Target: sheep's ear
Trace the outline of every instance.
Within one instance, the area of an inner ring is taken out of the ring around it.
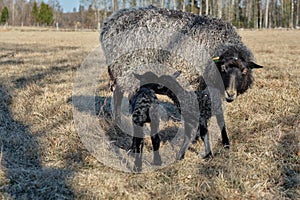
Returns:
[[[251,69],[255,69],[262,68],[264,67],[253,62],[249,62],[248,65],[248,67]]]
[[[139,80],[143,79],[142,78],[142,75],[141,75],[134,73],[133,72],[134,77]]]
[[[181,72],[182,71],[176,71],[172,76],[175,80],[179,75],[180,77]]]

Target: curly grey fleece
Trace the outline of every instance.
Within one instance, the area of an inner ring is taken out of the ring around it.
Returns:
[[[119,84],[124,91],[132,91],[139,87],[138,81],[132,75],[133,72],[141,74],[148,70],[154,72],[159,76],[166,73],[171,74],[175,71],[181,71],[181,75],[178,81],[184,80],[196,90],[200,90],[204,89],[202,83],[201,78],[207,67],[213,68],[211,58],[221,55],[226,52],[232,52],[233,56],[241,58],[246,61],[254,60],[253,53],[244,45],[235,29],[231,24],[218,19],[205,16],[200,16],[190,13],[174,10],[170,10],[151,6],[144,8],[124,9],[115,13],[105,21],[100,38],[106,56],[110,77],[113,82]],[[166,42],[166,44],[157,44],[157,41],[170,40],[170,37],[174,42]],[[153,66],[163,65],[165,67],[146,67],[150,64]],[[172,35],[166,35],[167,31],[177,33]]]

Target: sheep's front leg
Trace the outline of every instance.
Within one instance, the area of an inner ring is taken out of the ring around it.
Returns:
[[[143,131],[141,126],[134,125],[134,133],[133,140],[131,148],[133,151],[135,159],[134,166],[134,171],[139,172],[143,171],[142,170],[142,161],[143,143]]]
[[[207,125],[207,121],[204,125],[202,124],[199,125],[198,131],[200,132],[200,136],[203,142],[204,142],[205,150],[205,156],[202,158],[206,159],[212,157],[212,154],[210,146],[209,135]]]
[[[153,120],[150,125],[151,127],[151,138],[153,149],[154,156],[153,159],[153,164],[156,165],[160,165],[162,164],[161,157],[159,153],[160,142],[160,138],[158,134],[158,130],[159,122],[157,123],[153,123]]]
[[[225,148],[229,148],[230,146],[229,140],[227,134],[225,123],[224,116],[223,114],[219,114],[221,115],[216,115],[218,126],[220,127],[222,138],[222,144],[223,144]]]
[[[114,104],[114,120],[118,123],[122,122],[121,121],[121,106],[123,95],[123,93],[118,85],[116,85],[116,87],[114,91],[113,90]]]
[[[197,130],[195,138],[192,140],[192,144],[196,144],[199,140],[200,136],[200,125]]]

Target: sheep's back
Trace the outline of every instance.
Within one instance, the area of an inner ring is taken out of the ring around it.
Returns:
[[[118,37],[121,33],[134,34],[139,31],[141,35],[154,30],[167,29],[186,36],[190,38],[204,50],[209,58],[219,55],[221,51],[225,51],[229,45],[242,46],[241,39],[232,25],[219,19],[195,15],[190,13],[174,10],[163,9],[151,6],[146,8],[130,9],[121,10],[110,17],[105,21],[100,38],[102,44],[114,37]],[[109,60],[108,66],[111,79],[116,79],[119,85],[126,91],[135,89],[139,86],[138,82],[134,79],[132,73],[143,73],[143,69],[139,72],[139,67],[151,64],[160,64],[171,70],[167,72],[164,69],[162,73],[172,74],[176,70],[182,72],[180,77],[187,81],[194,89],[201,88],[199,80],[203,73],[202,66],[196,68],[193,64],[180,55],[172,55],[168,50],[158,49],[139,49],[135,51],[131,51],[121,56],[114,60]],[[119,48],[128,48],[128,46],[121,44],[124,41],[112,42],[107,45],[103,45],[104,51],[107,57]],[[188,53],[193,54],[198,49],[185,49]],[[207,61],[203,61],[202,65],[210,66]],[[154,70],[157,75],[163,75]]]
[[[170,10],[151,6],[144,8],[122,9],[105,20],[100,37],[101,42],[111,37],[116,36],[121,33],[138,28],[145,28],[151,31],[151,29],[172,29],[176,32],[180,32],[190,37],[200,44],[204,44],[211,55],[215,50],[225,43],[233,44],[237,44],[241,42],[241,38],[237,33],[232,25],[219,19],[213,18],[206,16],[201,16],[190,13],[177,10]]]

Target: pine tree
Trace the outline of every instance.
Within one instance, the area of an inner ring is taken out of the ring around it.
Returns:
[[[7,7],[5,6],[2,11],[1,13],[0,22],[2,24],[6,24],[8,20],[9,16],[9,12]]]
[[[38,16],[39,21],[43,24],[48,25],[52,25],[54,21],[53,14],[53,9],[47,4],[43,2],[42,2],[40,6],[40,8]]]
[[[34,2],[32,10],[33,19],[35,24],[39,22],[39,9],[37,3],[38,2]]]

